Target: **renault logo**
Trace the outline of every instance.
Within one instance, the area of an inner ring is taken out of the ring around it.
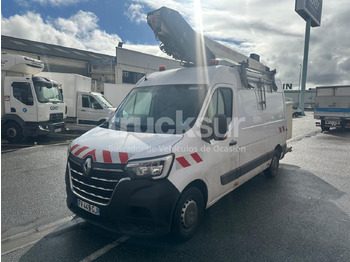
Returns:
[[[84,162],[82,166],[83,172],[83,173],[85,176],[89,176],[91,168],[91,163],[92,161],[90,157],[88,157]]]

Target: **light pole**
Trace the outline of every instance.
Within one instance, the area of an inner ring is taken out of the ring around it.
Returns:
[[[303,65],[299,64],[300,66],[299,78],[298,93],[298,100],[297,98],[298,104],[298,108],[300,108],[300,91],[301,85],[300,87],[301,83],[301,78],[302,70],[302,66]]]
[[[301,92],[300,105],[299,107],[303,116],[305,116],[304,109],[304,100],[306,83],[307,73],[308,56],[309,50],[310,29],[311,25],[311,18],[308,18],[306,21],[305,37],[304,48],[303,67],[302,73],[302,77]]]
[[[295,10],[306,22],[304,50],[302,73],[301,92],[300,103],[299,107],[302,112],[303,117],[305,115],[304,110],[304,99],[306,82],[307,74],[308,54],[309,50],[310,28],[311,26],[314,27],[320,26],[321,20],[322,4],[322,0],[296,0],[295,5]]]

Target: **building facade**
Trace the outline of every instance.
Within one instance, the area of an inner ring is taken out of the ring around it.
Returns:
[[[180,62],[172,59],[168,59],[126,49],[120,47],[116,47],[116,55],[113,56],[56,45],[39,42],[1,35],[1,49],[2,53],[16,54],[31,57],[43,61],[45,65],[44,72],[53,72],[77,74],[92,78],[92,91],[103,92],[105,84],[109,84],[117,88],[120,86],[128,86],[131,88],[142,77],[147,74],[157,71],[160,65],[165,65],[167,69],[177,68],[180,67]]]

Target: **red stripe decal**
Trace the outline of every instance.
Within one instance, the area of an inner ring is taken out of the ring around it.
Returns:
[[[128,159],[128,154],[123,152],[119,152],[119,157],[122,164],[123,162],[123,164],[127,162],[129,158]]]
[[[285,127],[283,125],[283,132],[285,132]]]
[[[79,146],[80,145],[76,144],[70,149],[70,152],[72,152],[75,148]]]
[[[89,148],[85,146],[81,148],[74,153],[74,155],[78,156],[80,153]]]
[[[191,157],[198,163],[202,162],[203,161],[201,157],[200,157],[198,153],[194,153],[190,155],[192,156]]]
[[[87,156],[91,155],[93,158],[94,162],[96,162],[96,158],[95,151],[96,151],[94,148],[93,150],[89,152],[82,157],[84,160]]]
[[[175,159],[180,163],[181,166],[185,168],[186,167],[191,166],[191,165],[184,157],[180,157]]]
[[[282,128],[280,126],[279,128],[280,134],[282,132]]]
[[[104,150],[102,151],[103,155],[103,159],[105,163],[112,163],[111,152],[109,151]]]

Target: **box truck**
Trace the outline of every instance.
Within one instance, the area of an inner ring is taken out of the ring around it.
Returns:
[[[323,131],[329,131],[331,127],[342,128],[350,128],[350,86],[344,86],[328,86],[316,87],[315,107],[314,112],[314,118],[317,119],[316,126],[320,126]]]
[[[64,100],[67,106],[67,122],[74,122],[80,125],[84,125],[93,126],[102,124],[115,110],[114,106],[101,94],[96,92],[91,92],[91,78],[82,75],[65,73],[49,72],[42,72],[40,75],[50,77],[58,82],[62,85]]]
[[[194,32],[178,12],[164,7],[148,14],[147,19],[157,38],[162,41],[161,49],[183,61],[185,68],[160,71],[144,76],[126,97],[112,116],[102,125],[91,130],[70,143],[66,172],[67,205],[75,214],[102,227],[129,235],[162,235],[171,232],[177,239],[186,240],[194,235],[206,208],[210,207],[224,196],[261,172],[271,177],[276,177],[279,167],[279,161],[288,150],[286,141],[287,129],[284,91],[275,84],[275,73],[259,62],[244,56],[218,43],[203,41],[203,37]],[[238,59],[241,64],[232,63]],[[192,55],[199,51],[197,56]]]
[[[51,79],[45,77],[41,77],[36,75],[44,69],[44,64],[42,61],[27,57],[13,54],[2,53],[1,60],[1,74],[2,78],[1,85],[1,115],[2,135],[10,142],[18,142],[25,136],[33,136],[46,135],[50,133],[59,132],[65,129],[64,119],[65,117],[65,105],[63,101],[62,92],[57,82]]]

